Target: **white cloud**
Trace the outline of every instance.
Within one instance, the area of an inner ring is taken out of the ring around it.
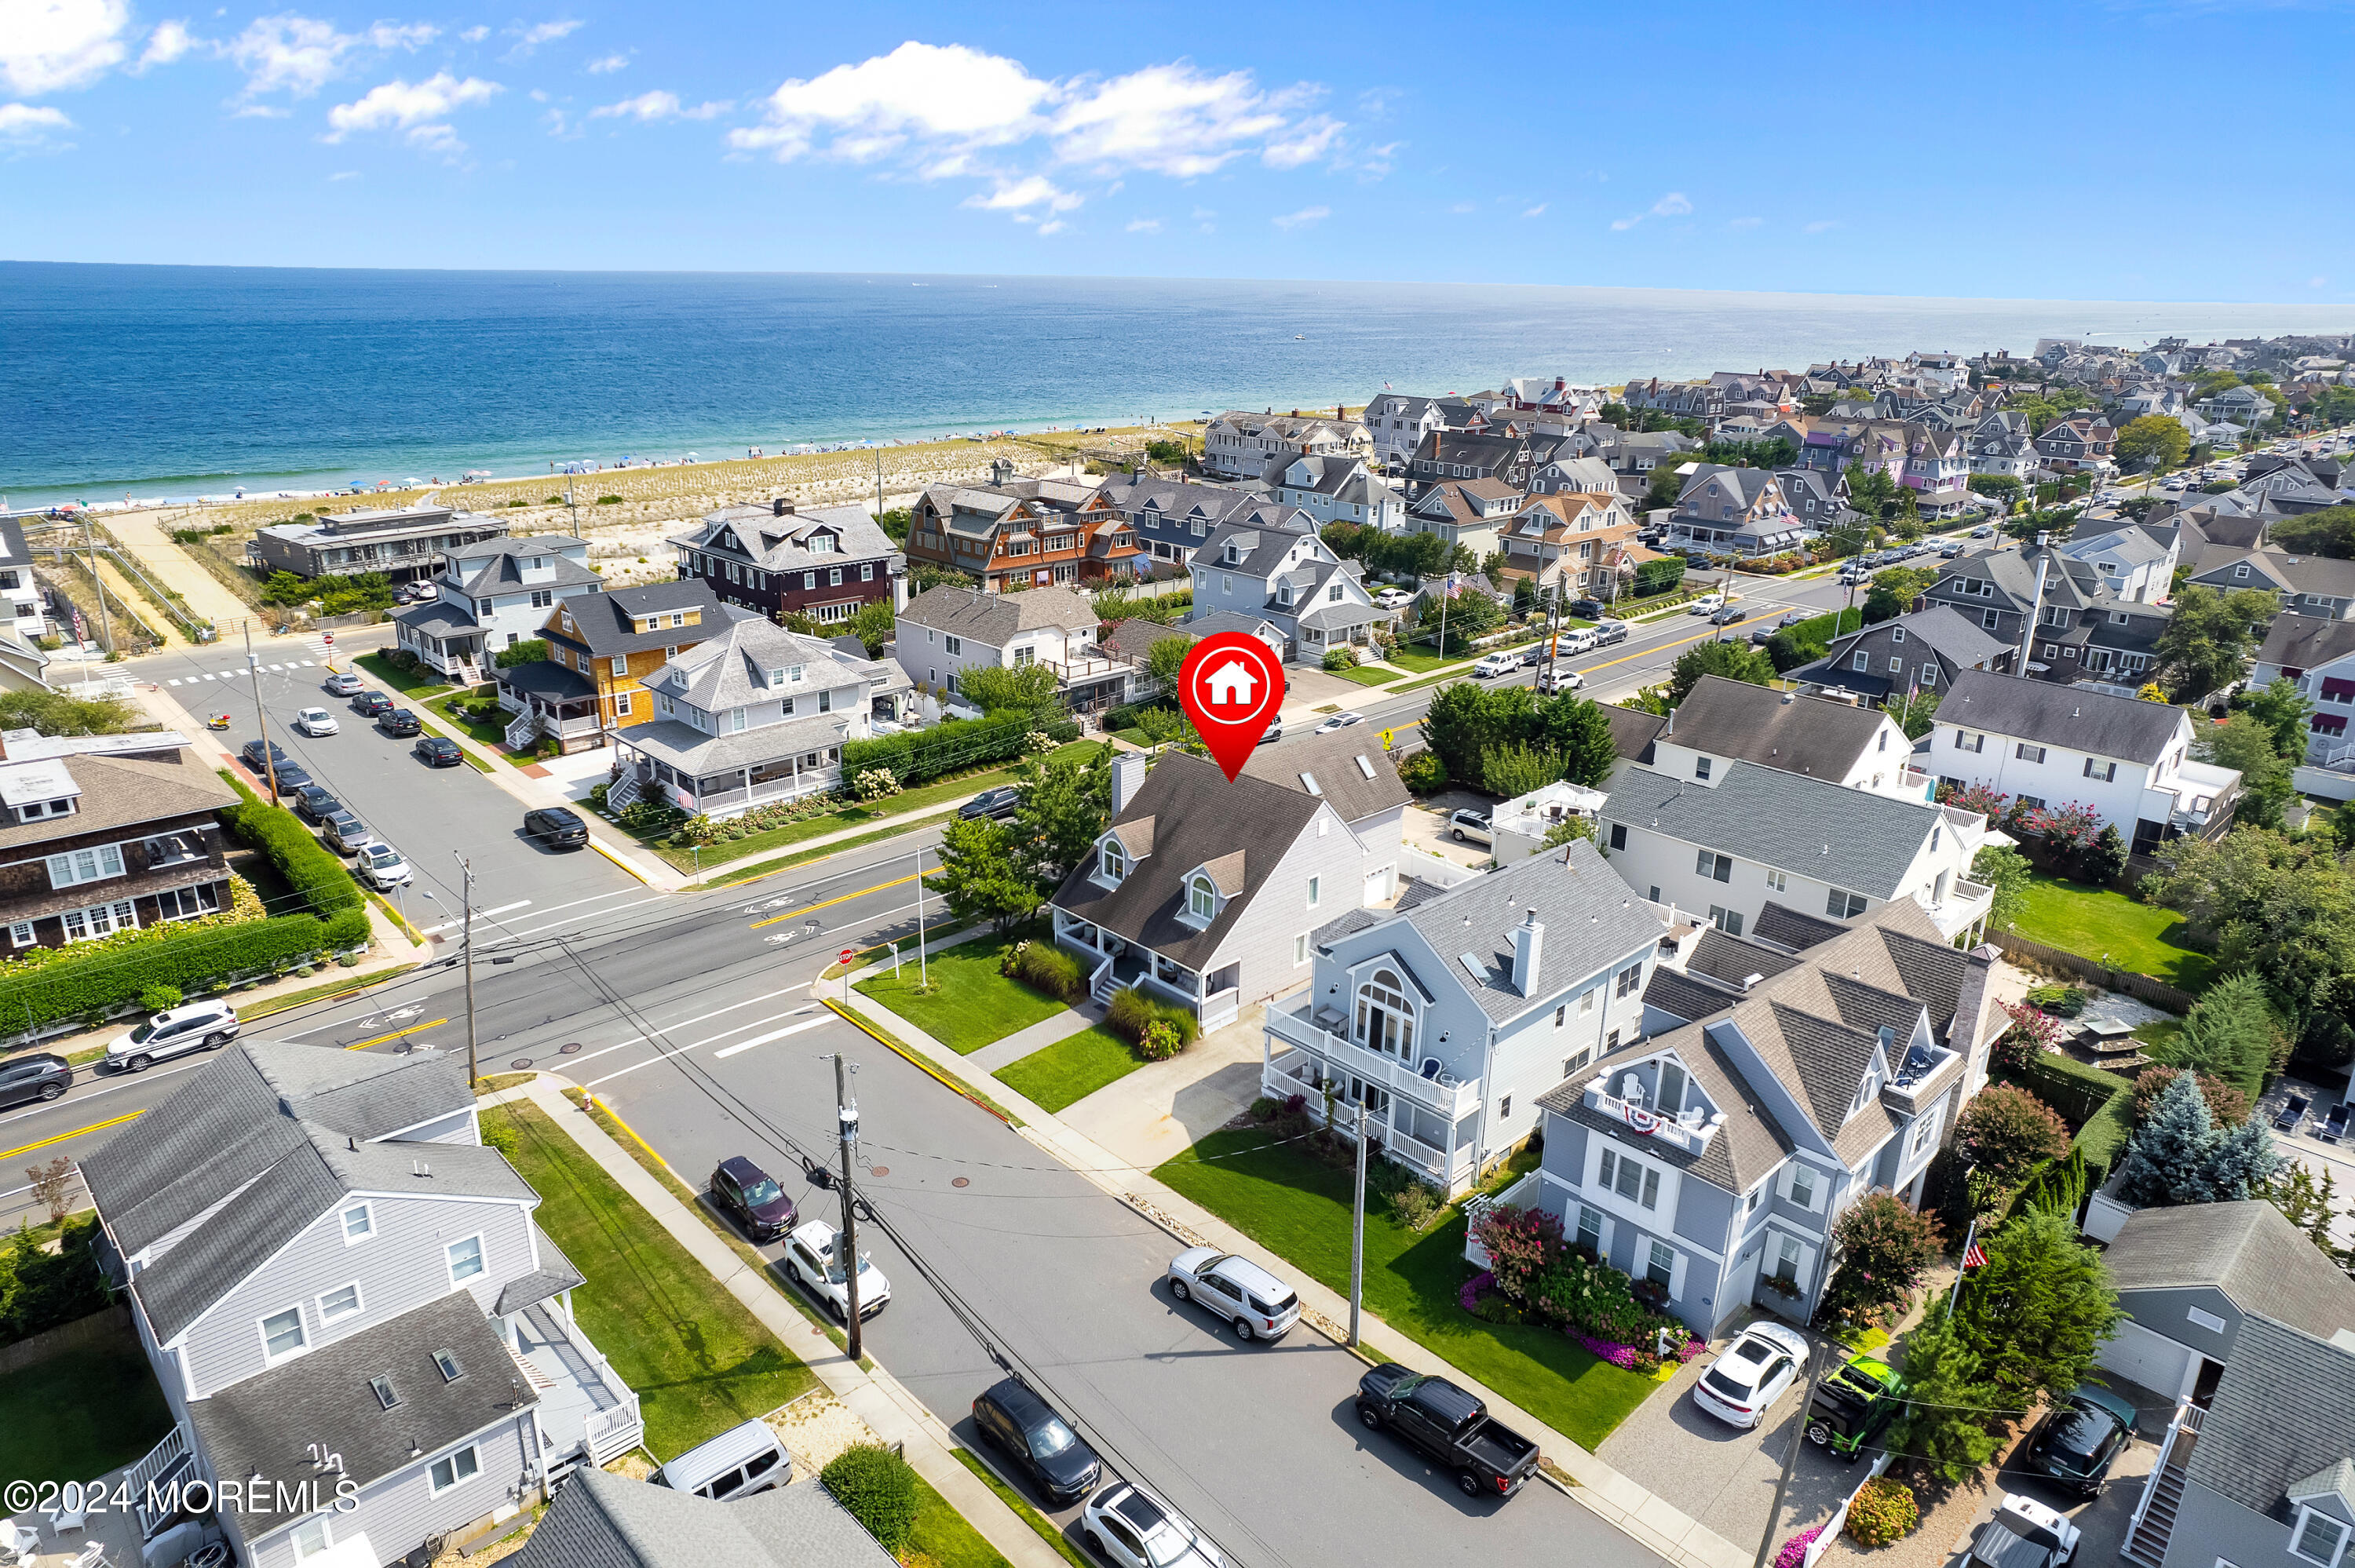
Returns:
[[[1270,142],[1262,154],[1262,162],[1268,166],[1284,169],[1294,168],[1326,156],[1334,149],[1345,127],[1342,122],[1322,114],[1307,117],[1283,133],[1279,139]]]
[[[354,170],[334,172],[329,177],[330,184],[362,178],[361,172]]]
[[[626,54],[615,53],[589,62],[585,68],[591,74],[607,74],[625,69],[629,62]]]
[[[1164,226],[1161,219],[1156,217],[1133,219],[1125,227],[1125,232],[1134,233],[1159,233]]]
[[[1534,218],[1542,215],[1550,204],[1540,203],[1524,209],[1521,214],[1522,218]]]
[[[1144,168],[1185,179],[1210,174],[1254,143],[1264,143],[1263,159],[1284,168],[1317,155],[1337,137],[1342,126],[1318,116],[1295,122],[1291,114],[1316,94],[1305,85],[1263,93],[1247,70],[1209,77],[1181,62],[1153,66],[1104,82],[1066,89],[1067,100],[1054,116],[1051,133],[1056,154],[1065,162]]]
[[[1739,217],[1729,221],[1728,228],[1738,230],[1745,230],[1756,228],[1764,223],[1763,218],[1756,217]]]
[[[332,144],[357,132],[399,130],[411,144],[425,150],[452,155],[464,148],[445,119],[456,109],[485,102],[503,90],[499,84],[474,78],[460,79],[444,71],[414,84],[400,79],[378,86],[356,101],[332,107],[327,117],[332,129],[324,139]]]
[[[0,104],[0,143],[28,146],[45,143],[50,133],[73,129],[73,122],[63,111],[53,107],[14,103]]]
[[[653,122],[674,119],[709,120],[734,107],[730,101],[709,101],[694,106],[684,106],[675,93],[656,90],[620,102],[591,109],[589,118],[633,118],[642,122]]]
[[[198,46],[200,41],[193,37],[183,21],[165,21],[156,26],[149,35],[145,46],[133,69],[140,70],[174,62]]]
[[[1037,231],[1041,238],[1062,231],[1068,227],[1064,220],[1058,218],[1040,224]]]
[[[127,51],[121,36],[130,24],[125,0],[0,0],[0,85],[18,93],[35,95],[84,85],[123,59]]]
[[[1818,220],[1804,225],[1804,232],[1810,234],[1822,233],[1840,227],[1839,220]]]
[[[992,191],[969,196],[962,206],[987,210],[1019,212],[1043,205],[1051,212],[1061,212],[1079,207],[1083,198],[1058,187],[1043,175],[1031,175],[1018,181],[1000,181]]]
[[[1478,203],[1464,201],[1452,204],[1447,209],[1451,214],[1466,215],[1478,210]]]
[[[564,19],[536,25],[527,28],[511,28],[507,30],[518,39],[509,52],[510,58],[528,56],[541,44],[560,40],[586,25],[579,19]]]
[[[1291,213],[1274,217],[1271,221],[1277,227],[1287,229],[1312,225],[1330,216],[1331,208],[1324,206],[1312,206]]]
[[[376,23],[362,34],[345,34],[327,22],[290,12],[256,19],[221,50],[248,73],[241,97],[249,98],[281,90],[298,97],[311,96],[343,71],[352,53],[361,49],[413,51],[439,37],[439,29],[432,25]]]
[[[487,26],[478,25],[461,32],[458,37],[464,41],[471,43],[479,43],[489,36],[490,29]]]
[[[2315,275],[2307,280],[2307,287],[2311,289],[2321,289],[2327,287],[2328,283],[2328,277],[2322,275]]]
[[[966,148],[1003,145],[1037,133],[1041,125],[1036,112],[1054,95],[1051,84],[1032,78],[1018,61],[958,46],[932,46],[911,40],[891,52],[855,65],[840,65],[810,80],[788,79],[769,97],[767,124],[731,132],[730,143],[742,150],[766,150],[783,162],[840,141],[850,145],[845,155],[872,155],[911,138]]]
[[[1633,228],[1647,217],[1668,217],[1687,215],[1693,211],[1692,202],[1682,193],[1672,191],[1663,196],[1645,213],[1613,220],[1610,227],[1614,231],[1623,231]]]

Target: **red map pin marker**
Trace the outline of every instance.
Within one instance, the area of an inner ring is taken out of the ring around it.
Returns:
[[[1236,778],[1281,708],[1284,692],[1284,677],[1276,654],[1257,635],[1228,631],[1199,640],[1188,652],[1178,676],[1178,695],[1184,712],[1194,724],[1210,755],[1231,782]]]

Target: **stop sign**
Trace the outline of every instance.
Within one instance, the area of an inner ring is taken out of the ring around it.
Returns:
[[[844,948],[838,952],[838,961],[845,964],[850,963],[856,958],[856,950],[851,948]]]

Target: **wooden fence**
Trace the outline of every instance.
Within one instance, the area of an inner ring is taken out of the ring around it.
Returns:
[[[2197,999],[2193,994],[2142,972],[2115,969],[2074,953],[2020,937],[2006,929],[1989,928],[1987,939],[2007,955],[2111,991],[2122,991],[2179,1014],[2187,1012]]]
[[[69,1351],[133,1333],[128,1306],[120,1304],[0,1347],[0,1375],[44,1361]]]

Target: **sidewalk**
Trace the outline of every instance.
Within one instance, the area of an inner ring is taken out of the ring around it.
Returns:
[[[1568,1494],[1642,1546],[1685,1568],[1747,1568],[1754,1553],[1728,1541],[1453,1366],[1444,1363],[1365,1311],[1367,1351],[1380,1340],[1379,1356],[1445,1375],[1481,1397],[1499,1418],[1536,1438],[1548,1460],[1574,1481]],[[1337,1343],[1345,1343],[1348,1302],[1249,1237],[1155,1179],[1148,1169],[1044,1110],[993,1077],[988,1093],[1021,1119],[1018,1132],[1188,1245],[1209,1245],[1252,1259],[1295,1284],[1303,1302],[1305,1320]],[[897,1014],[847,988],[849,1010],[953,1075],[967,1075],[972,1058],[961,1057]],[[1159,1152],[1161,1139],[1152,1139],[1152,1154],[1164,1160],[1179,1150]],[[1148,1067],[1099,1093],[1115,1093]],[[852,972],[854,981],[882,967],[873,966]],[[1176,1116],[1175,1102],[1160,1108],[1165,1120]],[[1085,1099],[1064,1113],[1084,1112]],[[1213,1060],[1212,1073],[1227,1064]]]
[[[814,1371],[827,1389],[886,1444],[899,1444],[914,1468],[1015,1568],[1067,1568],[1064,1559],[954,1455],[961,1446],[949,1428],[879,1363],[864,1371],[797,1310],[766,1277],[754,1271],[696,1214],[561,1093],[563,1081],[543,1072],[523,1086],[485,1097],[485,1105],[527,1097],[555,1122],[773,1335]]]

